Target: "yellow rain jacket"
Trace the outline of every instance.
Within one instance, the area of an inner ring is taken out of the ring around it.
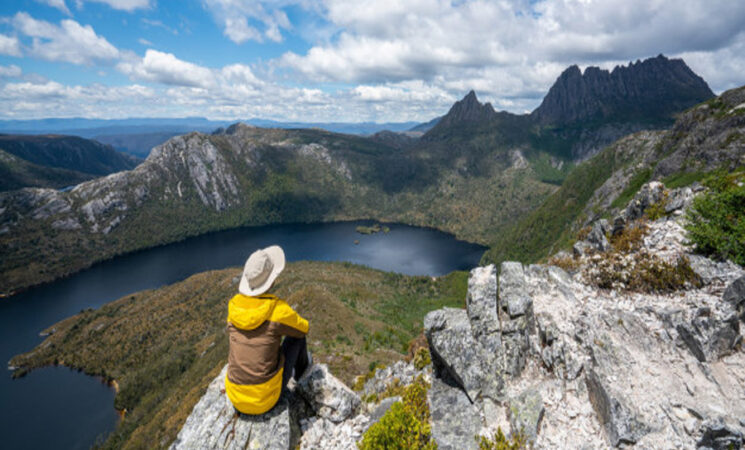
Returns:
[[[262,414],[270,410],[277,402],[281,393],[282,385],[284,358],[280,351],[282,336],[303,337],[308,332],[309,324],[284,301],[272,295],[265,295],[254,297],[238,294],[230,300],[228,310],[229,354],[228,369],[225,381],[226,393],[236,409],[243,413],[255,415]]]

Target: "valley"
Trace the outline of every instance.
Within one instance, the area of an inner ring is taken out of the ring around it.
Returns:
[[[215,230],[279,223],[369,219],[437,228],[474,243],[491,244],[511,224],[534,210],[556,190],[575,164],[576,146],[595,146],[582,155],[592,154],[618,136],[591,129],[581,136],[561,131],[573,127],[560,108],[576,108],[558,99],[599,76],[589,68],[579,79],[573,69],[560,76],[541,107],[528,116],[495,111],[491,105],[481,103],[471,91],[417,141],[397,149],[380,140],[316,130],[263,129],[239,123],[211,134],[193,133],[173,138],[155,149],[144,163],[132,170],[81,184],[69,192],[26,190],[0,194],[0,242],[5,256],[0,264],[0,283],[4,295],[75,272],[113,256],[176,241]],[[659,95],[658,107],[638,121],[626,104],[610,99],[607,114],[600,114],[595,106],[583,103],[582,119],[624,128],[655,128],[672,122],[675,110],[711,97],[711,90],[683,62],[659,56],[617,71],[627,79],[644,80],[655,74],[640,94]],[[605,71],[605,82],[612,90],[614,78]],[[658,91],[654,84],[670,87]]]

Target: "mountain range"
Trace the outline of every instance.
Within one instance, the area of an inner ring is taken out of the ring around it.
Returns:
[[[40,187],[61,188],[74,185],[104,175],[134,168],[142,160],[133,156],[118,152],[111,147],[95,141],[72,136],[42,135],[0,135],[0,171],[5,175],[0,183],[0,190],[11,190],[29,186]]]
[[[626,112],[623,91],[568,106],[577,111],[571,115],[563,114],[561,99],[570,97],[578,69],[570,67],[557,81],[544,102],[534,113],[521,115],[495,111],[491,105],[480,103],[472,91],[418,139],[381,135],[372,138],[333,133],[317,129],[268,129],[238,123],[209,134],[195,132],[173,138],[153,150],[147,160],[135,169],[78,185],[70,191],[26,190],[0,194],[0,241],[4,255],[0,268],[0,281],[6,292],[56,278],[117,254],[174,241],[210,231],[240,226],[292,222],[312,222],[370,218],[433,227],[453,233],[460,238],[492,246],[517,220],[528,216],[554,193],[569,174],[588,164],[574,165],[614,140],[615,133],[628,130],[657,128],[674,120],[674,113],[711,97],[711,90],[681,61],[659,57],[615,70],[606,76],[599,69],[587,68],[580,79],[596,88],[584,90],[586,99],[595,98],[601,92],[650,83],[639,95],[660,103],[673,96],[669,107],[659,107],[642,118]],[[585,128],[574,134],[572,117],[597,117]],[[31,247],[45,257],[30,261],[26,249]],[[606,105],[598,111],[596,103]]]

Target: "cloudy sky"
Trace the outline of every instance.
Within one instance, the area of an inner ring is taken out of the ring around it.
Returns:
[[[734,0],[316,0],[3,0],[0,6],[0,120],[51,117],[84,117],[99,118],[200,116],[215,119],[263,118],[299,121],[423,121],[442,114],[470,89],[499,109],[522,113],[534,109],[557,76],[569,65],[610,67],[659,54],[682,58],[718,92],[745,84],[745,1]]]

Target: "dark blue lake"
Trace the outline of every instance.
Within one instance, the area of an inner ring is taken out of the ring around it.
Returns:
[[[457,240],[452,236],[435,230],[392,224],[389,232],[363,236],[355,232],[356,226],[372,224],[368,222],[344,222],[325,224],[296,224],[246,228],[214,233],[112,259],[63,280],[37,287],[6,299],[0,299],[0,360],[7,361],[15,355],[28,351],[42,341],[39,332],[56,322],[89,307],[95,308],[134,292],[174,283],[198,272],[242,265],[253,250],[274,244],[282,246],[289,261],[307,260],[346,261],[404,274],[438,276],[457,270],[469,270],[477,265],[484,247]],[[0,432],[4,448],[14,449],[57,448],[89,448],[99,436],[103,437],[115,428],[119,416],[113,408],[114,391],[96,379],[62,367],[51,367],[35,371],[20,380],[12,380],[9,372],[0,377]]]

